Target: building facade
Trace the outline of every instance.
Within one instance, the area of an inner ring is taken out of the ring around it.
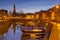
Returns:
[[[2,16],[7,15],[8,11],[3,9],[1,9],[0,12],[0,17],[4,17]]]

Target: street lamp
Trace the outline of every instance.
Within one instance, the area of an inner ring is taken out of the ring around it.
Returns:
[[[56,8],[59,9],[59,5],[56,5]]]

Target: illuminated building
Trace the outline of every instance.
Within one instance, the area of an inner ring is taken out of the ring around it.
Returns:
[[[25,19],[34,19],[34,17],[33,13],[27,13],[25,17]]]
[[[46,20],[47,15],[47,11],[41,11],[42,16],[42,20]]]
[[[35,21],[36,19],[39,20],[39,16],[40,14],[41,13],[37,12],[33,15],[35,16]]]
[[[8,11],[7,10],[1,9],[0,12],[0,17],[1,17],[5,15],[7,15]]]

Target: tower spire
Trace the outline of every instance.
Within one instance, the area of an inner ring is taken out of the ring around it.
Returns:
[[[13,15],[17,14],[16,13],[16,8],[14,3],[13,11]]]

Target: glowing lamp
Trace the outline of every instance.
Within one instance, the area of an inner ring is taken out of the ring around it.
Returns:
[[[59,7],[59,5],[56,5],[57,10]]]

